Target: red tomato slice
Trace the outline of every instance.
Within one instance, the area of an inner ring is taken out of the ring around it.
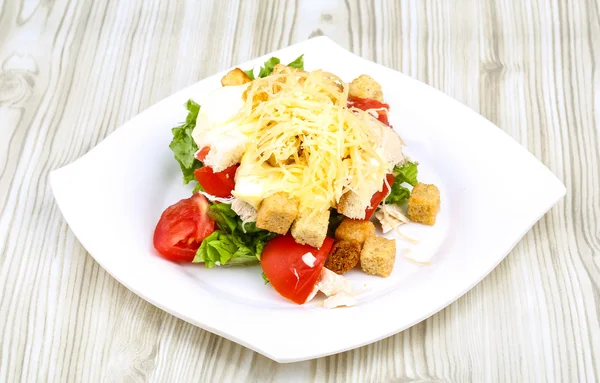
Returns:
[[[207,214],[209,203],[207,199],[200,193],[196,193],[192,197],[181,200],[175,204],[168,207],[162,214],[154,232],[153,243],[155,248],[163,257],[172,261],[181,262],[191,262],[194,258],[197,250],[204,239],[214,231],[214,222]]]
[[[319,278],[324,262],[332,247],[334,240],[327,236],[322,246],[318,249],[311,246],[298,244],[290,234],[283,236],[278,236],[266,243],[261,256],[261,266],[267,278],[278,293],[284,297],[298,304],[303,304],[313,290]],[[310,251],[316,259],[314,263],[314,267],[310,267],[302,260],[302,256]]]
[[[204,162],[204,161],[210,150],[210,147],[204,147],[196,153],[195,158],[202,162]]]
[[[388,117],[389,105],[373,99],[369,99],[354,97],[349,97],[347,103],[348,107],[355,107],[362,110],[366,111],[370,109],[376,109],[378,114],[378,120],[386,125],[390,126],[389,125]]]
[[[235,174],[239,165],[234,165],[222,171],[215,173],[211,168],[206,166],[199,169],[195,170],[194,175],[207,193],[217,197],[228,198],[232,196],[231,192],[235,189]]]
[[[372,216],[383,199],[386,197],[390,190],[385,181],[383,187],[381,191],[375,193],[372,197],[370,204],[370,206],[366,208],[365,213],[365,220],[369,220]],[[390,186],[394,183],[395,178],[394,178],[393,174],[387,174],[386,176],[387,182]]]

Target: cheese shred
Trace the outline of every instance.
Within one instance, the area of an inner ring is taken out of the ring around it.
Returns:
[[[338,77],[330,73],[318,70],[311,72],[296,72],[275,74],[252,81],[244,93],[244,106],[233,119],[241,126],[253,127],[242,132],[250,139],[235,178],[249,176],[268,186],[263,198],[281,191],[287,193],[299,202],[300,211],[312,213],[335,207],[344,193],[352,191],[359,197],[364,206],[368,205],[373,194],[382,189],[382,180],[394,166],[383,158],[382,145],[382,129],[389,129],[367,112],[347,105],[349,86]]]

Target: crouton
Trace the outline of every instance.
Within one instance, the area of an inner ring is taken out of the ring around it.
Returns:
[[[324,242],[327,232],[330,214],[329,210],[322,210],[324,211],[309,213],[301,213],[291,227],[291,233],[297,243],[304,244],[319,248]]]
[[[349,218],[356,219],[365,219],[365,206],[361,203],[360,198],[357,194],[352,191],[348,191],[341,196],[337,206],[337,211],[345,216]]]
[[[371,237],[375,237],[375,227],[372,222],[368,221],[360,220],[354,220],[346,218],[345,217],[335,232],[335,238],[337,241],[350,240],[354,240],[358,242],[362,249],[364,243],[366,239]]]
[[[359,262],[361,250],[361,244],[352,238],[351,240],[343,240],[335,242],[327,258],[324,267],[340,275],[345,273],[355,267]]]
[[[381,87],[374,79],[367,75],[364,74],[353,80],[350,84],[349,92],[349,96],[353,97],[374,99],[383,102],[383,95]]]
[[[252,81],[248,75],[244,71],[239,68],[235,68],[226,74],[221,80],[222,86],[236,86],[245,84]]]
[[[396,255],[396,241],[380,237],[371,237],[366,239],[360,255],[360,264],[362,269],[366,274],[375,275],[382,277],[387,277],[392,273]]]
[[[408,216],[412,221],[429,225],[434,225],[436,221],[436,216],[439,211],[440,205],[440,193],[438,188],[432,184],[428,184],[418,183],[413,189],[408,201]]]
[[[264,199],[260,205],[257,212],[256,227],[275,233],[285,235],[298,215],[298,206],[297,202],[284,193],[277,193]]]

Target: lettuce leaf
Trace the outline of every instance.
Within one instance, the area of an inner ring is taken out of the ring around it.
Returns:
[[[304,65],[303,54],[301,55],[293,61],[288,64],[287,66],[301,70],[304,70]]]
[[[258,76],[260,79],[269,75],[273,72],[275,66],[281,62],[279,58],[275,57],[270,57],[272,58],[268,59],[260,69]],[[293,61],[288,64],[287,66],[301,70],[304,70],[304,64],[303,55],[301,55]],[[254,72],[254,68],[244,71],[253,81],[255,79]]]
[[[279,59],[275,57],[272,57],[264,63],[264,67],[260,68],[259,76],[260,78],[265,77],[269,75],[273,72],[274,68],[274,66],[280,63],[280,59]]]
[[[231,208],[229,204],[221,203],[223,204],[212,204],[209,208],[208,215],[214,219],[219,229],[204,239],[193,261],[195,263],[204,263],[206,268],[211,268],[216,266],[229,265],[231,266],[258,263],[266,242],[275,236],[275,234],[256,227],[255,223],[251,223],[243,224],[240,218]]]
[[[239,233],[244,234],[252,234],[265,232],[269,233],[268,231],[257,228],[255,222],[250,222],[243,224],[240,217],[231,209],[231,205],[226,203],[213,203],[209,208],[208,214],[217,224],[220,229],[233,234]]]
[[[401,183],[395,182],[392,186],[391,191],[385,201],[386,203],[395,204],[399,205],[408,200],[410,196],[411,191],[407,188],[401,185]]]
[[[270,280],[269,280],[264,272],[262,272],[262,277],[265,285],[266,285],[270,283]]]
[[[194,188],[192,193],[194,194],[199,191],[205,191],[201,184],[198,182]]]
[[[400,183],[406,182],[412,186],[415,186],[418,182],[417,178],[418,174],[418,167],[417,169],[418,163],[408,162],[406,164],[400,167],[399,166],[395,166],[393,171],[396,183],[399,179]]]
[[[416,185],[418,181],[417,178],[418,172],[417,163],[408,162],[402,166],[395,166],[393,172],[395,178],[394,182],[391,186],[391,191],[385,201],[386,203],[397,204],[401,204],[408,200],[412,191],[402,185],[405,183],[412,186]]]
[[[255,78],[254,73],[254,68],[252,68],[243,72],[252,80],[256,79]]]
[[[229,234],[221,230],[217,230],[204,239],[193,261],[195,263],[203,262],[207,268],[228,264],[232,265],[237,264],[246,264],[257,263],[258,260],[250,246],[242,241],[242,239],[234,235]]]
[[[200,109],[200,105],[190,99],[185,105],[188,110],[188,114],[185,123],[178,127],[172,129],[173,138],[169,146],[173,152],[175,158],[179,163],[183,176],[184,183],[186,184],[195,179],[193,172],[204,165],[193,156],[197,152],[198,148],[191,135],[196,124],[196,120]]]
[[[254,264],[259,262],[264,246],[275,234],[263,230],[262,232],[250,234],[236,234],[228,233],[223,230],[217,230],[204,239],[196,254],[193,263],[204,263],[207,268],[226,265],[233,266]]]

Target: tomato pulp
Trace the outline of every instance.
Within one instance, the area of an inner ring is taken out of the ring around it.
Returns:
[[[312,292],[320,276],[325,260],[333,245],[334,240],[327,236],[322,246],[318,249],[311,246],[298,244],[290,234],[283,236],[278,236],[266,243],[261,256],[261,266],[266,276],[276,291],[284,297],[298,304],[303,304]],[[307,253],[311,253],[316,258],[312,265],[306,264],[302,257]]]
[[[370,204],[365,211],[365,220],[369,220],[372,216],[376,210],[379,205],[388,194],[391,186],[394,182],[395,178],[394,178],[393,174],[387,174],[386,176],[387,184],[385,181],[381,191],[375,193],[372,197]]]
[[[378,115],[377,119],[384,124],[389,126],[388,116],[389,106],[388,104],[372,99],[353,97],[349,97],[347,103],[348,107],[355,107],[362,110],[366,111],[371,109],[376,111]]]
[[[214,172],[211,167],[205,166],[194,171],[195,177],[206,192],[211,195],[222,198],[228,198],[232,196],[231,192],[235,189],[235,174],[239,165],[233,165],[220,172]],[[210,147],[204,147],[197,152],[195,156],[199,161],[203,162],[210,151]]]
[[[191,262],[194,258],[197,250],[204,239],[214,231],[215,223],[207,214],[209,203],[207,199],[200,193],[196,193],[192,197],[181,200],[175,204],[168,207],[162,214],[156,227],[154,232],[153,243],[157,251],[165,258],[172,261],[181,262]]]
[[[220,172],[215,172],[209,167],[205,166],[194,171],[195,177],[207,193],[214,196],[224,198],[228,198],[232,196],[231,194],[235,187],[235,174],[239,165],[233,165]]]

